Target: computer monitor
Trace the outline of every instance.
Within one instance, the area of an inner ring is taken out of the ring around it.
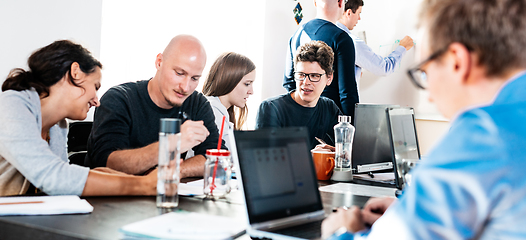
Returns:
[[[356,104],[355,109],[354,123],[355,129],[355,133],[352,152],[352,166],[356,173],[365,173],[393,169],[389,135],[386,119],[386,109],[389,108],[400,107],[397,105],[373,104]]]

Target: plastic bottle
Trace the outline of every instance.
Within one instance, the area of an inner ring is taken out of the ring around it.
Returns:
[[[352,180],[352,164],[351,160],[352,152],[352,146],[355,130],[354,126],[350,125],[350,117],[341,115],[338,118],[338,124],[334,126],[335,136],[335,159],[336,165],[334,171],[333,177],[332,179],[336,181],[348,181]]]

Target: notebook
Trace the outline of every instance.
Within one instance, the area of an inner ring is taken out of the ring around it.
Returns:
[[[291,128],[273,128],[250,131],[238,131],[234,132],[235,140],[230,142],[235,144],[231,149],[232,157],[238,170],[239,184],[245,199],[245,206],[248,218],[247,232],[251,237],[260,238],[283,239],[316,239],[321,237],[321,222],[325,215],[319,191],[314,167],[309,147],[309,141],[308,130],[303,127],[293,127]]]
[[[390,142],[390,147],[394,170],[395,178],[395,182],[398,189],[403,189],[405,183],[404,182],[402,176],[401,163],[403,159],[420,159],[420,153],[414,117],[414,112],[413,108],[388,108],[385,110],[387,119]]]
[[[390,107],[400,107],[397,105],[365,104],[356,104],[354,118],[355,133],[352,152],[352,166],[356,173],[369,173],[371,172],[393,170],[393,166],[391,156],[391,151],[385,114],[386,109]]]

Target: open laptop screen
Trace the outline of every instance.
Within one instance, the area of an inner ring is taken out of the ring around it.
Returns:
[[[308,132],[306,128],[294,127],[295,128],[264,129],[253,131],[235,131],[235,136],[241,174],[250,223],[258,223],[315,211],[323,209],[318,189],[315,172],[309,148]]]
[[[402,189],[404,183],[403,182],[401,167],[402,161],[404,159],[420,159],[420,155],[414,116],[414,112],[413,108],[388,108],[386,111],[391,145],[392,157],[395,167],[395,179],[397,188]]]

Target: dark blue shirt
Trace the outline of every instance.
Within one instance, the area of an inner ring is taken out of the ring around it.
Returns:
[[[283,85],[289,92],[296,89],[296,85],[293,77],[294,69],[293,61],[295,54],[297,48],[308,41],[315,40],[319,40],[324,42],[333,49],[334,53],[334,66],[333,64],[334,75],[332,83],[324,89],[322,96],[332,99],[345,115],[351,116],[354,121],[354,112],[355,104],[359,102],[358,92],[355,77],[355,48],[351,37],[345,32],[332,23],[328,21],[320,19],[314,19],[300,27],[290,39],[286,62],[286,67]]]

